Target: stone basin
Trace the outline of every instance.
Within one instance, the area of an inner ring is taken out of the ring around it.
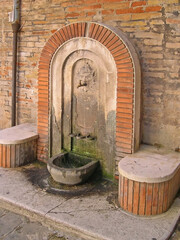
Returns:
[[[49,172],[54,180],[55,181],[64,184],[70,185],[74,185],[79,184],[84,182],[91,176],[98,165],[99,161],[90,157],[82,156],[72,153],[61,153],[49,159],[47,164],[47,168]]]

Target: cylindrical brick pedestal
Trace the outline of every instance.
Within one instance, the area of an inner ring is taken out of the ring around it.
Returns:
[[[0,167],[7,168],[12,168],[27,164],[35,160],[36,160],[37,148],[37,141],[38,135],[36,129],[36,127],[32,124],[22,124],[17,126],[5,129],[1,131],[0,132]]]
[[[142,158],[134,157],[138,155],[134,153],[134,156],[126,157],[119,163],[119,195],[118,197],[120,206],[125,210],[131,213],[139,215],[147,215],[145,216],[160,214],[168,210],[172,203],[179,188],[180,184],[180,170],[178,156],[177,159],[174,155],[168,159],[164,156],[157,158],[157,155],[153,160],[153,155],[147,155]]]

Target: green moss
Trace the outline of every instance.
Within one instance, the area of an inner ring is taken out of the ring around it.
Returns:
[[[102,169],[102,174],[104,178],[106,178],[110,180],[114,180],[114,175],[109,173],[103,168]]]
[[[46,163],[39,161],[35,161],[29,164],[36,168],[42,168],[46,166]]]

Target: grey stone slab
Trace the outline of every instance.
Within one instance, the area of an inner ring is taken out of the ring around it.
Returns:
[[[4,240],[40,240],[48,240],[53,233],[48,228],[41,225],[40,223],[36,222],[26,222],[28,223],[24,223],[16,229],[6,237],[5,236]]]
[[[0,207],[0,217],[4,216],[7,212],[5,209],[1,209]]]
[[[7,128],[0,131],[0,144],[18,144],[29,141],[29,140],[38,139],[37,128],[35,124],[26,123],[24,124],[18,125],[13,127]]]
[[[0,238],[4,237],[12,232],[23,223],[22,222],[21,216],[17,216],[16,214],[12,213],[6,213],[5,215],[0,218]]]
[[[176,152],[172,151],[167,151],[167,150],[163,148],[157,149],[156,147],[152,146],[145,145],[141,145],[141,147],[139,151],[124,158],[119,162],[118,170],[121,175],[129,179],[140,182],[155,183],[167,181],[173,177],[180,167],[180,154]]]
[[[20,209],[23,214],[29,214],[44,223],[59,227],[68,232],[78,233],[81,238],[88,239],[131,240],[133,235],[133,240],[152,240],[153,238],[159,240],[164,240],[169,237],[180,215],[180,199],[176,199],[173,205],[166,213],[153,217],[141,217],[129,214],[123,211],[114,204],[110,203],[108,199],[111,193],[104,193],[102,194],[94,193],[88,196],[79,196],[66,198],[60,195],[53,195],[46,192],[31,183],[21,169],[17,170],[8,170],[0,168],[0,199],[1,203],[6,204],[10,207],[14,206],[14,209]]]

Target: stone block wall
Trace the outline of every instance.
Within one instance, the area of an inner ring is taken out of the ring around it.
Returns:
[[[82,21],[93,21],[106,24],[121,29],[135,46],[141,62],[142,70],[142,119],[141,128],[142,140],[144,143],[161,145],[173,149],[180,147],[180,93],[179,70],[180,60],[179,56],[180,42],[180,7],[179,0],[145,0],[141,1],[133,0],[58,0],[21,0],[21,27],[18,39],[18,82],[17,97],[18,101],[17,108],[17,123],[37,122],[38,82],[38,64],[41,52],[46,42],[56,30],[62,27],[66,24]],[[0,7],[0,96],[0,130],[10,126],[11,103],[12,43],[12,34],[11,25],[8,21],[8,12],[12,11],[13,0],[0,0]]]

